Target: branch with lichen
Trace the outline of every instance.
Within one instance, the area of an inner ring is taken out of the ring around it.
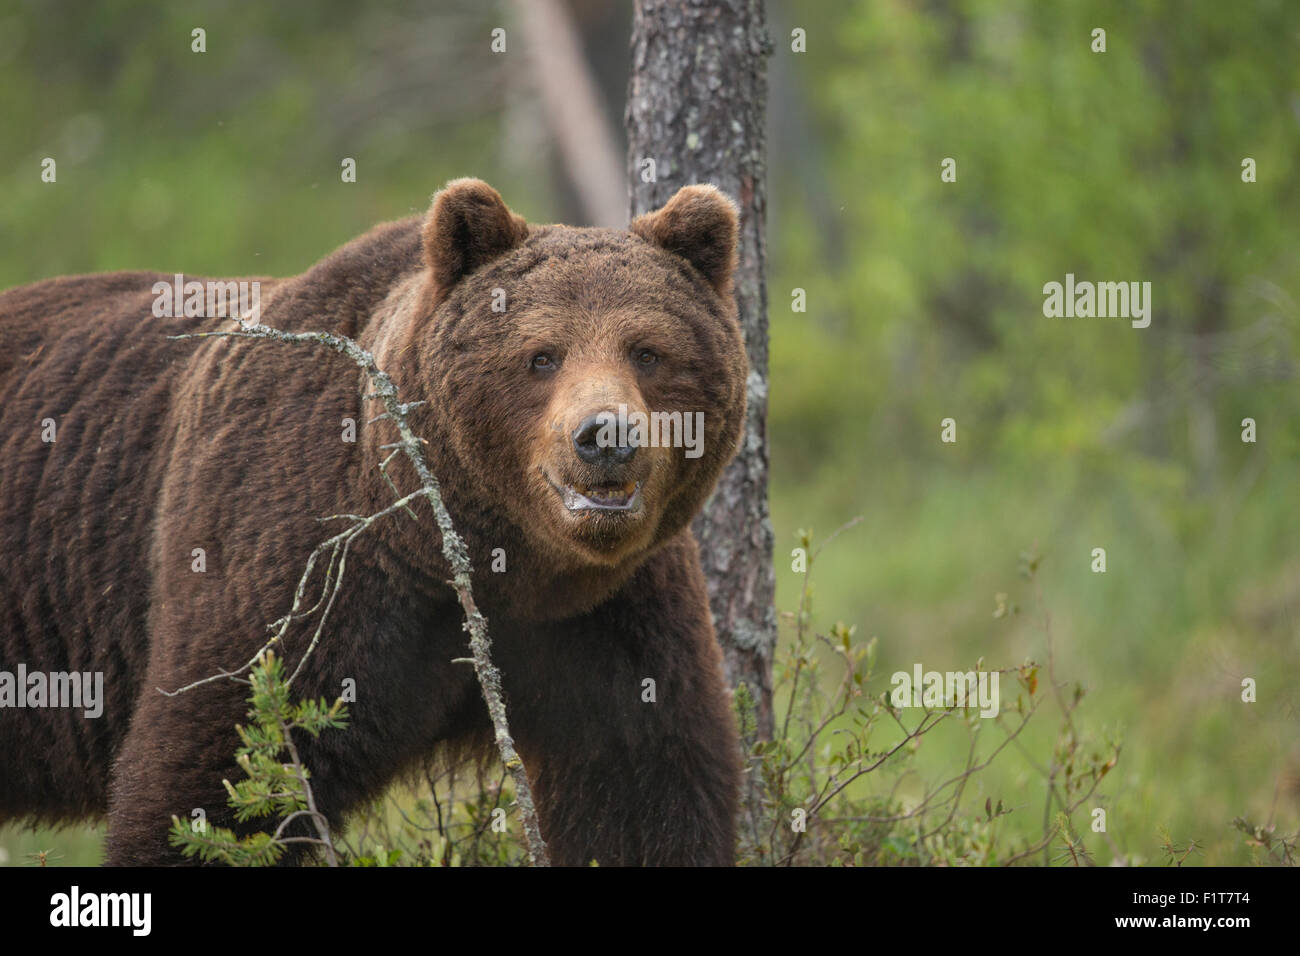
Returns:
[[[463,627],[468,633],[472,657],[465,659],[473,664],[493,726],[497,750],[514,783],[530,859],[535,866],[549,866],[549,853],[541,834],[537,814],[525,768],[510,734],[499,671],[491,660],[491,645],[486,622],[472,595],[470,558],[464,541],[456,531],[442,499],[439,483],[428,467],[421,448],[424,441],[413,433],[407,414],[423,402],[401,403],[395,383],[377,364],[373,355],[352,339],[326,332],[285,332],[241,316],[238,330],[205,332],[168,336],[173,339],[198,339],[226,337],[267,339],[290,344],[311,343],[327,347],[353,360],[368,377],[373,391],[364,398],[381,400],[385,410],[371,422],[387,418],[396,425],[400,439],[381,448],[393,450],[380,464],[380,472],[399,500],[371,516],[335,515],[321,520],[345,519],[353,523],[345,530],[321,543],[311,554],[297,588],[292,609],[269,627],[275,632],[258,654],[236,671],[224,672],[170,692],[174,695],[211,681],[234,677],[252,667],[264,651],[281,641],[292,621],[308,616],[325,604],[310,644],[288,681],[301,671],[305,659],[316,647],[343,578],[349,544],[376,521],[400,508],[410,512],[410,502],[422,495],[430,502],[441,534],[442,550],[454,576],[450,582],[466,617]],[[405,454],[415,470],[421,489],[401,497],[387,473],[387,466],[397,454]],[[322,555],[328,551],[330,558],[321,597],[312,608],[300,611],[308,580]]]

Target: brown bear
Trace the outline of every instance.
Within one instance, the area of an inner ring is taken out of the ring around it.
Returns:
[[[711,186],[689,186],[624,230],[527,225],[485,182],[465,179],[437,193],[428,215],[378,226],[292,279],[258,279],[260,322],[289,331],[323,330],[355,338],[398,383],[425,453],[472,559],[474,596],[486,614],[518,749],[527,766],[552,859],[561,864],[726,864],[732,861],[741,759],[690,522],[737,448],[745,413],[747,365],[731,289],[738,223],[733,203]],[[175,341],[173,335],[234,327],[228,318],[157,307],[174,280],[169,274],[121,273],[51,279],[0,294],[0,653],[0,818],[51,821],[108,815],[108,864],[182,863],[167,837],[172,815],[234,826],[221,779],[237,780],[235,724],[245,719],[247,686],[225,678],[170,697],[159,692],[240,667],[267,640],[267,624],[286,614],[309,553],[335,530],[322,516],[375,513],[395,500],[378,467],[397,434],[354,362],[325,348],[228,337]],[[355,540],[323,640],[293,684],[295,696],[334,699],[354,680],[349,727],[298,741],[321,809],[332,822],[447,746],[491,744],[486,708],[467,656],[467,640],[431,507],[423,500],[411,515],[389,514]],[[57,675],[103,675],[102,713],[38,700],[17,675]],[[647,440],[646,428],[607,429],[616,415],[701,421],[694,446]],[[316,617],[297,622],[282,647],[290,669],[303,657]],[[416,489],[414,470],[395,461],[388,470],[402,494]]]

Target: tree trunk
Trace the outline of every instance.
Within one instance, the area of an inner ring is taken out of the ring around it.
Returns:
[[[622,227],[623,189],[617,167],[619,152],[609,126],[600,90],[582,53],[580,38],[567,5],[557,0],[516,0],[515,8],[521,21],[542,109],[556,145],[565,176],[581,204],[586,225]]]
[[[749,360],[748,413],[743,446],[693,527],[701,549],[715,627],[731,687],[746,683],[757,705],[757,735],[769,739],[773,728],[771,670],[776,637],[772,532],[767,503],[768,452],[766,430],[768,363],[767,297],[765,284],[766,58],[771,53],[762,0],[636,0],[632,38],[632,58],[626,115],[631,216],[661,207],[682,185],[710,181],[735,199],[740,209],[740,247],[735,293]],[[654,160],[652,179],[643,161]]]

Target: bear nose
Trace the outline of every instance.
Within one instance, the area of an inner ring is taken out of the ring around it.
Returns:
[[[575,452],[581,460],[589,464],[610,465],[627,463],[635,456],[637,447],[635,443],[620,444],[616,417],[613,412],[603,411],[589,416],[582,420],[572,435]],[[624,429],[625,435],[620,437],[630,439],[631,429]],[[602,442],[602,428],[604,433]]]

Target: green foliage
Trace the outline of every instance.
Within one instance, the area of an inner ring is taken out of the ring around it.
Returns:
[[[205,821],[183,821],[174,816],[169,841],[187,857],[199,856],[204,862],[220,862],[232,865],[263,866],[277,862],[289,844],[306,842],[324,846],[332,859],[328,822],[315,808],[310,789],[310,773],[300,759],[290,734],[297,729],[317,738],[326,729],[346,727],[347,711],[340,699],[329,705],[324,700],[291,702],[281,660],[268,651],[250,671],[250,725],[236,727],[241,743],[235,759],[248,778],[235,784],[223,782],[239,823],[274,817],[280,822],[273,832],[260,831],[240,836],[229,829],[212,826]],[[286,835],[287,824],[298,819],[310,820],[319,836]],[[290,761],[282,762],[287,751]]]
[[[1090,688],[1084,706],[1102,729],[1125,732],[1124,768],[1108,776],[1116,807],[1097,861],[1162,860],[1157,827],[1202,844],[1186,865],[1251,864],[1259,854],[1230,823],[1238,815],[1291,832],[1300,829],[1300,802],[1284,782],[1294,774],[1295,697],[1289,676],[1300,670],[1300,550],[1292,517],[1300,473],[1300,267],[1300,128],[1294,114],[1296,6],[1284,2],[949,0],[934,3],[858,2],[773,7],[774,22],[808,30],[810,53],[776,58],[804,112],[774,115],[770,234],[772,511],[777,540],[797,545],[796,529],[863,513],[862,533],[819,572],[818,605],[828,620],[868,622],[887,670],[913,660],[1041,659],[1033,590],[1017,586],[1016,549],[1036,541],[1061,670]],[[1148,330],[1110,319],[1049,319],[1042,314],[1044,282],[1078,278],[1151,281],[1154,311]],[[914,758],[929,775],[964,760],[965,741],[938,734]],[[1014,760],[996,762],[984,775],[1002,793],[1022,794],[1027,772]],[[789,570],[788,549],[778,551],[778,606],[793,608],[805,583]],[[999,821],[1026,839],[1042,831],[1037,812]],[[1054,734],[1039,718],[1026,729],[1027,745],[1051,747]],[[1268,439],[1241,441],[1244,417],[1267,423]],[[1242,676],[1260,680],[1259,703],[1240,702]],[[958,442],[939,442],[941,418],[956,418]],[[1089,571],[1092,548],[1107,548],[1108,572]],[[806,289],[807,313],[791,312],[790,289]],[[1090,51],[1094,27],[1107,29],[1107,53]],[[943,158],[957,160],[957,182],[940,181]],[[1257,183],[1241,181],[1243,157],[1257,161]]]
[[[1225,463],[1212,460],[1186,425],[1206,400],[1222,413],[1221,446],[1240,417],[1280,401],[1274,457],[1293,453],[1300,438],[1293,329],[1300,297],[1293,223],[1300,212],[1297,126],[1292,112],[1294,11],[1281,3],[1251,3],[1249,13],[1220,4],[1105,0],[1066,4],[965,0],[933,5],[865,2],[799,11],[800,23],[822,39],[822,55],[793,58],[813,103],[812,137],[829,145],[825,188],[838,208],[834,223],[803,197],[814,188],[805,181],[771,185],[789,219],[774,237],[773,423],[780,449],[807,453],[773,458],[800,473],[845,453],[833,439],[848,433],[859,439],[845,466],[885,449],[919,468],[938,463],[938,452],[966,467],[1050,467],[1055,474],[1089,466],[1098,478],[1133,478],[1133,454],[1161,453],[1208,482]],[[1154,326],[1142,333],[1114,320],[1048,320],[1042,314],[1042,286],[1068,272],[1080,277],[1145,280],[1153,284]],[[930,440],[944,414],[979,431],[950,449]],[[791,314],[785,292],[794,285],[808,289],[809,312]],[[1108,52],[1090,51],[1089,32],[1099,25],[1108,29]],[[1242,183],[1240,161],[1249,155],[1263,172],[1254,184]],[[941,182],[940,161],[957,161],[957,182]],[[851,376],[826,374],[848,354],[855,362]],[[870,408],[872,428],[855,416]]]
[[[1017,680],[1020,690],[1012,704],[1004,692],[997,716],[983,718],[976,708],[958,704],[908,711],[895,705],[889,690],[875,690],[879,640],[856,641],[856,628],[837,622],[823,634],[813,627],[811,574],[824,544],[813,551],[813,534],[802,529],[796,537],[809,556],[798,609],[785,617],[794,634],[775,672],[779,700],[785,702],[774,740],[751,745],[752,768],[762,781],[764,814],[742,824],[740,861],[760,865],[1003,865],[1025,860],[1092,865],[1091,853],[1075,827],[1075,819],[1106,802],[1098,787],[1119,759],[1120,743],[1076,730],[1076,711],[1084,695],[1080,687],[1066,695],[1052,674],[1049,693],[1039,689],[1039,667],[1031,661],[997,672]],[[1005,798],[984,772],[1013,744],[1041,777],[1042,826],[1031,836],[1000,821],[1027,814],[1028,808]],[[1061,718],[1056,740],[1048,752],[1037,756],[1027,751],[1021,736],[1049,695]],[[946,734],[965,741],[964,760],[950,764],[938,778],[926,781],[916,755]],[[1020,563],[1025,578],[1032,581],[1042,558],[1027,552]],[[972,670],[987,674],[982,657]]]
[[[1295,865],[1297,861],[1297,854],[1300,850],[1300,830],[1288,834],[1278,833],[1276,823],[1262,824],[1255,824],[1241,817],[1232,820],[1234,827],[1244,834],[1246,845],[1251,849],[1255,864],[1274,864]]]
[[[339,842],[352,865],[377,866],[526,866],[527,860],[509,777],[493,764],[494,776],[488,776],[486,768],[463,763],[447,766],[415,783],[396,787],[351,819]]]

